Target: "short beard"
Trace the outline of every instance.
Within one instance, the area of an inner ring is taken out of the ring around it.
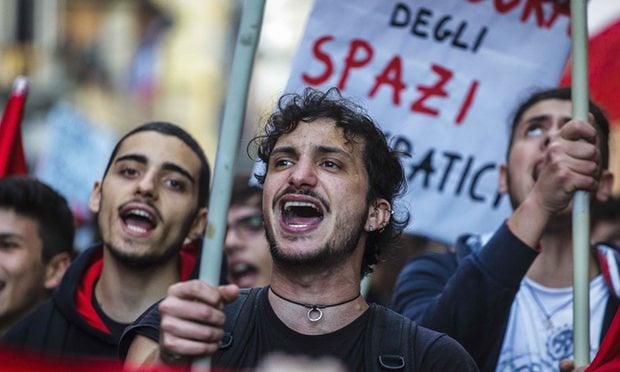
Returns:
[[[118,262],[125,266],[134,270],[141,270],[158,268],[170,263],[179,253],[182,246],[182,241],[180,244],[170,247],[160,254],[148,254],[140,256],[130,253],[123,252],[122,250],[111,244],[103,243],[108,249],[112,257]]]
[[[163,252],[158,254],[150,253],[143,255],[137,255],[133,252],[129,253],[125,252],[111,242],[105,241],[104,235],[100,227],[98,229],[100,239],[104,247],[107,247],[110,254],[115,260],[126,267],[135,270],[143,270],[147,269],[152,270],[156,268],[164,266],[172,259],[179,254],[183,245],[183,241],[177,242]],[[98,226],[102,225],[99,222],[99,213],[96,217]]]
[[[318,251],[314,251],[307,254],[287,255],[278,245],[270,228],[266,226],[265,232],[267,240],[269,244],[274,265],[284,270],[297,272],[302,271],[312,271],[318,268],[322,271],[328,270],[330,268],[337,267],[344,262],[355,252],[364,227],[364,222],[361,218],[356,222],[346,224],[354,227],[349,230],[344,226],[337,226],[335,236],[322,247]]]

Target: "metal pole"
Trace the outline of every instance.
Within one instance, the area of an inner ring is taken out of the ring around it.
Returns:
[[[576,367],[588,365],[590,359],[589,304],[589,274],[588,270],[589,264],[589,194],[584,191],[577,191],[573,200],[572,220],[573,236],[573,326],[574,361]],[[588,76],[588,55],[587,10],[587,0],[571,0],[570,8],[571,12],[572,47],[571,65],[572,97],[573,117],[587,122],[589,109]]]
[[[234,167],[244,120],[249,86],[252,70],[254,57],[260,35],[265,0],[245,0],[242,11],[240,26],[235,48],[227,96],[219,139],[214,172],[214,179],[209,202],[208,221],[207,229],[202,247],[201,264],[199,278],[213,286],[218,286],[222,259],[222,250],[226,229],[227,212],[229,207],[232,183],[234,176]],[[194,361],[191,371],[208,371],[210,367],[210,356]]]

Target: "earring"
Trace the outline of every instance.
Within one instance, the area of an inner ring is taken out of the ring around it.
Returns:
[[[374,227],[371,223],[368,228],[368,232],[372,232],[374,231]]]

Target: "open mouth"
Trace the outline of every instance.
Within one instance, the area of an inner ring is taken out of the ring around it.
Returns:
[[[533,171],[533,178],[535,182],[537,181],[541,173],[542,169],[542,163],[538,163],[535,167]]]
[[[0,291],[1,291],[5,288],[6,284],[6,282],[4,281],[0,281]]]
[[[229,266],[229,274],[232,281],[240,287],[250,287],[254,286],[258,276],[259,272],[258,267],[250,263],[244,262],[240,262]]]
[[[282,210],[282,219],[284,224],[292,228],[303,228],[319,224],[323,219],[324,214],[319,204],[307,201],[287,201],[283,203]]]
[[[137,207],[128,207],[121,210],[120,216],[125,225],[128,230],[137,234],[145,234],[152,230],[156,228],[157,224],[157,219],[153,212],[149,211],[149,210]]]
[[[234,278],[238,278],[249,274],[254,274],[258,272],[258,268],[256,266],[249,263],[244,262],[242,263],[238,263],[234,265],[233,265],[229,268],[231,276]]]

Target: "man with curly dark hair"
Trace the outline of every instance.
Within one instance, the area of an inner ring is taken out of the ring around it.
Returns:
[[[373,121],[360,107],[345,99],[334,89],[324,92],[308,89],[301,94],[286,95],[280,99],[278,109],[269,119],[263,135],[255,138],[259,158],[266,164],[265,173],[256,176],[263,187],[263,212],[265,228],[273,260],[271,286],[242,292],[239,300],[225,307],[240,295],[237,286],[212,287],[199,280],[169,287],[168,297],[127,331],[121,344],[121,354],[129,340],[138,333],[130,347],[126,365],[132,368],[153,362],[188,362],[197,357],[212,355],[214,367],[241,369],[254,368],[268,355],[275,353],[302,355],[313,358],[330,357],[352,371],[389,369],[414,370],[468,371],[477,369],[472,359],[459,344],[447,336],[418,326],[398,314],[375,304],[369,305],[360,294],[360,279],[369,272],[381,253],[397,239],[408,219],[407,213],[393,213],[395,200],[403,190],[405,180],[399,153],[390,148],[384,135]],[[225,323],[226,318],[237,320],[231,335],[223,336],[229,330]],[[384,353],[381,346],[395,342],[395,351]],[[237,314],[232,310],[236,305],[242,309]]]

